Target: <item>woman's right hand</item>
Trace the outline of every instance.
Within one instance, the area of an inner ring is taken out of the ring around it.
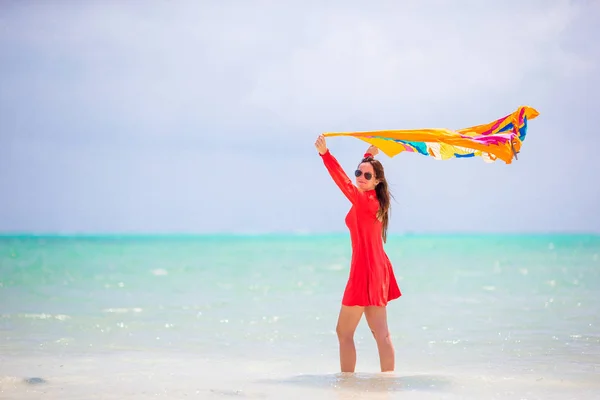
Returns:
[[[319,135],[315,143],[315,146],[318,152],[322,155],[326,153],[327,151],[327,147],[326,143],[325,138],[323,135]]]

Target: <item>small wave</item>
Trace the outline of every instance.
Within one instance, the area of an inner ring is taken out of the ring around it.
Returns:
[[[164,269],[159,269],[161,268],[152,270],[152,274],[156,276],[164,276],[168,275],[168,271]]]
[[[142,312],[142,308],[136,307],[132,308],[110,308],[104,309],[101,311],[108,313],[128,313],[133,312],[138,313]]]
[[[19,318],[38,319],[56,319],[62,321],[68,320],[72,318],[69,315],[59,314],[35,313],[20,313],[15,315],[9,314],[2,314],[1,317],[4,318],[10,318],[15,317]]]

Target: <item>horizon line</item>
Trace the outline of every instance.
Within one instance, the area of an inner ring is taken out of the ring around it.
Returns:
[[[167,238],[188,237],[263,237],[267,236],[298,237],[349,236],[349,232],[343,231],[271,231],[207,232],[125,232],[59,232],[30,232],[24,231],[4,232],[0,231],[0,238],[35,237],[44,238],[111,237],[135,238],[146,237],[163,237]],[[580,231],[558,230],[556,231],[434,231],[420,231],[388,232],[388,237],[433,236],[539,236],[600,236],[600,232],[588,231]]]

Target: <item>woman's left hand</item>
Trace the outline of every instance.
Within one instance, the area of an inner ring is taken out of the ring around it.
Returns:
[[[376,156],[379,152],[378,148],[372,145],[368,148],[367,153],[374,155],[372,156]]]

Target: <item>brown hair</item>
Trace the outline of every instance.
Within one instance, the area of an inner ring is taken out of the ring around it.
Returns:
[[[373,167],[376,179],[380,181],[375,188],[380,207],[377,213],[377,218],[382,221],[382,235],[384,243],[387,241],[387,231],[389,220],[389,216],[391,213],[391,200],[392,196],[389,190],[388,183],[385,177],[383,165],[371,156],[368,156],[361,161],[361,163],[370,163]]]

